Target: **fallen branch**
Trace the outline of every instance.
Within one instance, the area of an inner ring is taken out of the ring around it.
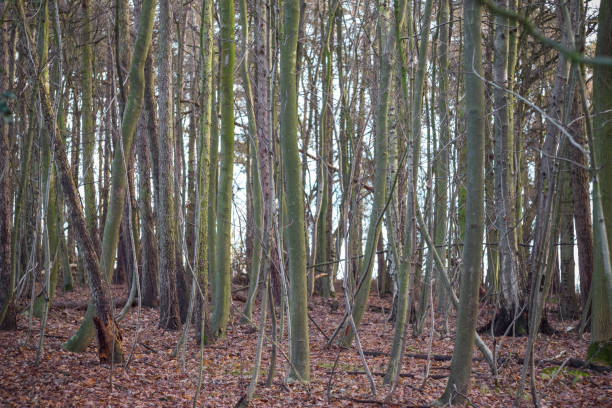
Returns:
[[[335,395],[334,399],[339,400],[344,400],[364,404],[372,404],[384,406],[399,406],[407,408],[428,408],[432,405],[412,405],[396,404],[387,402],[382,400],[370,399],[361,399],[352,397],[336,396]]]
[[[451,361],[452,356],[448,355],[432,354],[430,358],[436,361]],[[405,357],[408,357],[418,359],[427,359],[429,355],[420,353],[405,353]],[[378,356],[389,356],[389,353],[382,352],[376,351],[364,351],[365,355],[377,357]],[[483,357],[474,357],[472,361],[484,361]]]
[[[366,375],[365,371],[344,371],[344,374],[351,375]],[[401,373],[400,372],[399,377],[406,378],[414,378],[418,377],[414,374],[408,373]],[[440,374],[438,375],[431,375],[427,378],[436,379],[441,379],[446,378],[449,376]],[[384,377],[386,373],[382,372],[373,372],[370,374],[377,376]]]
[[[52,302],[50,306],[51,309],[69,309],[81,311],[82,310],[86,310],[88,306],[88,300],[78,301],[61,301],[57,300]],[[117,308],[124,305],[129,300],[126,298],[122,298],[120,299],[113,299],[113,305]],[[132,306],[137,306],[137,299],[133,299]]]
[[[570,358],[567,362],[559,360],[552,360],[546,359],[536,360],[535,364],[539,366],[550,365],[556,365],[560,366],[564,364],[568,367],[580,369],[587,369],[598,373],[605,374],[612,372],[612,367],[609,367],[586,362],[582,360],[574,358]],[[519,364],[523,364],[524,358],[518,357],[514,360]]]

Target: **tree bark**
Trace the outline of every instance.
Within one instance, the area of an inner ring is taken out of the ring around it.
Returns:
[[[9,132],[9,127],[4,117],[0,117],[0,151],[5,153],[0,156],[0,328],[4,330],[13,330],[17,328],[16,312],[13,298],[14,294],[15,277],[11,265],[11,244],[12,224],[11,220],[13,195],[11,185],[11,162]],[[7,91],[12,88],[9,76],[9,22],[1,22],[0,27],[0,89]],[[2,9],[3,13],[9,7],[8,3]]]
[[[130,157],[132,140],[136,130],[138,118],[141,110],[144,92],[144,65],[147,53],[151,43],[155,5],[155,0],[143,0],[141,15],[137,38],[130,68],[130,88],[122,123],[121,133],[123,140],[123,154],[119,149],[115,151],[112,166],[112,175],[108,213],[105,222],[104,235],[100,265],[103,283],[112,276],[119,236],[119,230],[125,198],[125,190],[127,182],[124,157]],[[70,340],[63,345],[65,349],[73,351],[85,351],[94,333],[92,320],[95,313],[94,302],[90,304],[80,327]],[[97,237],[91,237],[95,245]],[[69,183],[62,179],[62,185]],[[75,189],[75,200],[77,200]]]
[[[499,288],[501,304],[500,311],[501,315],[513,317],[518,313],[519,305],[519,298],[517,248],[514,209],[514,199],[512,195],[515,190],[513,183],[513,127],[510,122],[511,101],[507,96],[506,90],[509,86],[508,70],[509,32],[508,18],[498,15],[495,19],[494,61],[493,74],[494,81],[498,87],[494,87],[494,126],[495,142],[494,146],[495,168],[495,201],[496,213],[495,224],[497,228],[499,263]],[[500,5],[507,8],[509,0],[501,0]]]
[[[478,292],[480,285],[482,270],[482,243],[484,219],[483,191],[484,181],[484,88],[482,80],[476,76],[483,76],[480,26],[481,18],[481,3],[477,0],[465,0],[464,7],[465,30],[464,35],[464,57],[463,64],[466,95],[465,100],[467,147],[467,186],[465,232],[463,255],[463,270],[461,274],[459,304],[457,319],[457,329],[449,379],[444,393],[438,401],[442,403],[465,403],[465,397],[468,393],[472,366],[472,353],[474,342],[478,308]]]
[[[594,145],[597,162],[600,166],[598,177],[601,182],[594,188],[599,190],[601,206],[594,205],[594,222],[599,223],[604,222],[606,231],[612,231],[612,170],[610,159],[612,151],[612,67],[606,66],[594,66],[593,71],[593,117]],[[606,359],[610,364],[612,349],[612,320],[611,309],[612,295],[609,291],[609,277],[605,268],[602,251],[594,250],[593,278],[591,287],[592,295],[592,306],[591,343],[589,349],[589,355],[596,354],[598,348],[603,347],[605,351],[594,359]],[[595,56],[612,56],[612,0],[601,0],[599,10],[597,40]],[[595,227],[594,232],[594,248],[601,248],[604,237],[601,227]],[[607,233],[608,249],[612,244],[612,234]],[[598,214],[597,207],[601,208],[604,213]]]
[[[231,214],[234,146],[234,116],[233,105],[234,101],[233,82],[233,75],[235,54],[234,23],[234,2],[220,2],[219,7],[221,32],[220,69],[220,99],[221,121],[221,158],[217,207],[217,222],[215,268],[215,291],[213,313],[211,320],[211,341],[224,335],[229,315],[231,299]]]
[[[158,41],[158,75],[159,97],[158,101],[159,117],[159,143],[158,147],[159,161],[159,200],[160,206],[157,212],[158,226],[158,237],[160,253],[160,314],[159,327],[168,330],[178,330],[181,325],[177,290],[176,245],[175,235],[177,232],[175,223],[174,202],[174,165],[178,165],[173,159],[174,137],[172,115],[172,68],[171,64],[172,20],[171,4],[169,0],[161,0],[159,18],[160,27]]]
[[[297,93],[296,74],[298,31],[300,12],[298,0],[286,0],[284,4],[280,56],[280,139],[284,176],[284,187],[287,210],[287,220],[291,221],[285,224],[285,236],[288,250],[289,266],[290,352],[291,366],[288,379],[295,381],[310,382],[310,374],[309,341],[307,312],[306,251],[305,245],[304,222],[303,186],[297,142]]]

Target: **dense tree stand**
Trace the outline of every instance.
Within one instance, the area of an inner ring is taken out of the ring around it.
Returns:
[[[0,381],[0,406],[345,406],[351,403],[408,406],[609,406],[612,377],[612,43],[612,0],[247,0],[79,0],[0,0]]]

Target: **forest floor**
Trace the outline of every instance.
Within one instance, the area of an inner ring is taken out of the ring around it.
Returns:
[[[84,354],[64,352],[60,346],[77,327],[84,313],[81,307],[87,300],[87,289],[79,289],[71,293],[58,294],[50,311],[44,345],[44,353],[38,366],[34,364],[41,320],[33,318],[28,342],[28,317],[20,313],[17,331],[0,332],[0,406],[31,406],[124,406],[128,407],[191,406],[198,378],[199,349],[191,333],[186,349],[184,370],[180,358],[170,357],[181,333],[159,330],[157,310],[142,309],[139,322],[134,308],[121,323],[126,356],[135,346],[132,361],[127,369],[99,364],[95,339]],[[372,397],[356,347],[341,352],[331,386],[330,400],[327,391],[334,362],[340,349],[326,346],[325,332],[328,337],[342,318],[343,299],[328,300],[314,297],[309,312],[321,331],[310,321],[311,385],[284,384],[283,379],[287,364],[282,355],[278,355],[273,386],[265,388],[270,354],[269,343],[265,346],[259,383],[251,407],[381,406],[390,388],[382,385],[382,376],[375,375],[377,395]],[[552,336],[539,335],[535,350],[539,362],[536,368],[536,382],[543,407],[612,407],[612,372],[602,374],[588,369],[564,368],[555,375],[560,363],[571,357],[583,360],[588,346],[588,334],[580,339],[575,332],[566,332],[575,322],[559,322],[555,312],[548,312],[548,318],[559,333]],[[216,407],[233,407],[246,391],[250,380],[257,335],[252,326],[238,323],[242,302],[234,300],[226,338],[204,349],[202,389],[197,406]],[[446,384],[451,361],[435,361],[433,355],[452,356],[453,336],[442,337],[438,332],[434,332],[431,347],[430,377],[424,382],[427,360],[418,355],[428,353],[430,326],[426,323],[421,338],[408,337],[400,382],[385,406],[427,406],[440,396]],[[508,407],[512,405],[519,382],[526,337],[496,339],[500,363],[497,383],[475,349],[471,389],[468,396],[474,407]],[[375,373],[384,373],[392,343],[393,327],[387,320],[391,298],[380,299],[373,293],[359,334],[370,370]],[[115,299],[126,298],[125,290],[117,286],[112,288]],[[521,406],[532,406],[528,383]],[[491,312],[483,310],[478,322],[484,325]],[[454,312],[449,319],[450,333],[454,333]],[[490,336],[482,336],[491,349],[494,343]],[[134,338],[137,327],[141,328],[136,344]]]

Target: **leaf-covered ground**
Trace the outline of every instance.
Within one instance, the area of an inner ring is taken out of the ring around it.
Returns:
[[[20,314],[18,331],[0,332],[0,405],[5,406],[127,406],[132,407],[191,406],[198,378],[199,350],[191,335],[187,345],[184,370],[180,358],[170,357],[181,333],[157,329],[158,312],[143,308],[139,322],[135,308],[121,323],[126,354],[134,347],[134,354],[128,369],[98,364],[95,339],[85,353],[77,354],[62,351],[60,346],[78,326],[84,311],[74,306],[86,304],[87,290],[81,289],[73,293],[58,295],[50,312],[44,344],[44,353],[39,365],[34,364],[40,321],[33,318],[28,339],[28,315]],[[266,389],[265,382],[269,366],[270,346],[266,344],[258,389],[251,404],[256,407],[361,406],[380,405],[390,391],[382,383],[382,376],[375,376],[377,394],[372,396],[356,347],[341,352],[331,386],[331,400],[327,391],[333,364],[340,349],[326,347],[326,337],[310,322],[311,380],[310,386],[283,383],[287,364],[282,355],[278,355],[273,385]],[[602,374],[587,369],[565,368],[557,373],[557,362],[571,358],[584,359],[589,340],[563,330],[575,322],[557,322],[555,313],[548,313],[559,334],[538,337],[535,353],[539,361],[536,370],[539,395],[545,407],[597,407],[612,406],[612,373]],[[226,339],[204,349],[202,389],[197,406],[233,406],[245,392],[250,380],[257,333],[251,326],[239,323],[240,301],[235,301]],[[427,406],[444,391],[451,361],[435,361],[433,355],[452,356],[453,337],[444,337],[435,331],[431,347],[430,377],[424,381],[427,361],[418,354],[428,354],[430,326],[426,322],[422,338],[412,338],[410,328],[400,383],[385,406]],[[496,382],[476,350],[469,399],[474,407],[510,407],[516,394],[521,367],[520,361],[527,338],[497,338],[497,348],[501,364]],[[383,308],[389,309],[390,299],[378,299],[374,294],[359,333],[370,371],[384,374],[392,341],[392,327]],[[316,298],[311,302],[310,315],[328,337],[343,316],[342,299],[331,301]],[[122,289],[115,287],[112,292],[117,299],[127,297]],[[522,405],[531,406],[531,397],[526,387]],[[450,333],[454,333],[454,314],[449,319]],[[483,336],[489,347],[493,347],[492,337]],[[133,338],[139,325],[141,329],[136,344]],[[487,311],[481,313],[480,323],[485,323]]]

